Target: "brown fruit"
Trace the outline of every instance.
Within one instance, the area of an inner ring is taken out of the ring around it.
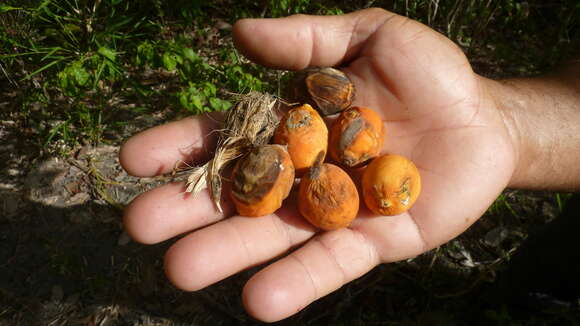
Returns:
[[[398,215],[408,210],[416,201],[421,191],[421,181],[419,171],[413,162],[403,156],[387,154],[376,158],[369,164],[363,173],[362,181],[363,197],[368,208],[376,214],[385,215]]]
[[[347,227],[357,217],[359,206],[359,195],[356,187],[349,175],[339,167],[328,163],[314,165],[311,169],[301,180],[299,187],[299,191],[298,208],[302,216],[306,218],[310,223],[319,228],[325,230],[332,230]]]
[[[319,153],[323,152],[323,159],[326,154],[328,143],[328,130],[326,124],[316,110],[314,110],[310,105],[306,104],[292,109],[287,112],[280,122],[274,134],[274,143],[283,145],[287,145],[289,153],[295,168],[296,174],[300,176],[306,172],[314,163]]]
[[[294,182],[295,172],[289,155],[284,146],[278,145],[265,145],[255,148],[246,155],[238,160],[232,173],[232,186],[231,197],[239,214],[245,216],[261,216],[271,214],[281,207],[282,201],[288,196]]]
[[[323,68],[314,68],[299,72],[293,80],[291,87],[292,91],[290,95],[293,100],[303,103],[308,103],[318,110],[323,116],[331,115],[346,109],[350,106],[354,97],[354,87],[348,76],[341,71],[330,67]]]
[[[332,158],[340,164],[350,167],[358,166],[366,161],[379,155],[383,146],[384,132],[382,119],[376,112],[368,108],[362,107],[351,107],[341,113],[330,129],[330,138],[329,151]]]

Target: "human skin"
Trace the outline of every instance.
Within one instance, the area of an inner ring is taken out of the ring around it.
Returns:
[[[379,264],[411,258],[447,242],[463,232],[479,218],[506,187],[535,189],[576,190],[580,184],[580,64],[571,63],[563,70],[535,78],[494,81],[475,74],[461,50],[444,36],[412,20],[378,9],[368,9],[341,16],[324,17],[299,15],[280,19],[241,20],[234,25],[234,40],[238,49],[254,62],[277,69],[299,70],[311,66],[339,66],[353,81],[357,92],[354,104],[373,108],[382,116],[388,135],[382,152],[404,155],[415,162],[420,171],[423,185],[421,196],[409,211],[397,216],[373,216],[362,204],[359,216],[349,228],[319,233],[300,217],[292,195],[275,214],[259,218],[247,218],[234,215],[230,203],[224,202],[224,213],[218,213],[205,191],[194,197],[183,193],[184,183],[168,184],[141,194],[127,206],[124,218],[125,231],[137,242],[153,244],[184,234],[165,254],[165,273],[174,286],[187,291],[199,290],[249,267],[273,261],[249,279],[242,292],[245,309],[255,318],[270,322],[291,316],[312,302],[363,275]],[[190,164],[204,163],[216,142],[206,132],[218,126],[215,117],[198,116],[152,128],[130,138],[121,148],[120,161],[129,174],[140,176],[151,176],[170,172],[178,161],[185,160]],[[291,254],[278,258],[292,248],[297,248]]]

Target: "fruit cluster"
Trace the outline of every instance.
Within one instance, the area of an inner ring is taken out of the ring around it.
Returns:
[[[384,124],[380,116],[373,110],[365,107],[351,106],[354,95],[354,86],[345,74],[335,68],[321,68],[300,72],[291,84],[291,98],[305,104],[291,108],[286,112],[275,130],[272,143],[255,148],[238,160],[233,170],[231,196],[239,214],[246,216],[262,216],[275,212],[290,193],[296,177],[300,178],[298,193],[298,208],[303,217],[320,229],[331,230],[349,226],[358,214],[360,200],[359,188],[366,205],[372,212],[381,215],[395,215],[403,213],[413,205],[421,190],[420,174],[414,163],[403,156],[391,154],[381,154],[385,135]],[[364,169],[361,184],[357,186],[347,172],[356,169]],[[339,113],[329,129],[321,115],[326,116]]]

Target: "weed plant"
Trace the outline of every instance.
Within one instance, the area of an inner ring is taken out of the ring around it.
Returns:
[[[231,106],[227,94],[257,90],[280,94],[285,75],[252,64],[237,53],[231,42],[231,26],[237,19],[249,17],[280,17],[301,13],[327,15],[341,14],[368,7],[381,7],[423,22],[449,37],[464,49],[477,72],[492,77],[536,75],[580,50],[580,3],[576,0],[353,0],[349,1],[273,0],[182,0],[172,1],[150,0],[0,0],[0,119],[11,122],[20,132],[22,141],[32,144],[42,153],[68,155],[82,144],[119,143],[135,130],[185,115],[227,110]],[[385,266],[344,288],[340,295],[329,296],[313,310],[332,322],[319,324],[377,324],[385,315],[407,321],[402,324],[443,324],[453,313],[464,314],[482,308],[464,300],[461,294],[474,288],[453,274],[440,279],[433,278],[431,268],[416,267],[411,263]],[[498,225],[530,224],[521,216],[540,199],[528,199],[516,192],[505,192],[488,210],[488,215],[500,216]],[[47,259],[63,274],[85,275],[74,270],[82,265],[66,253],[55,252]],[[486,311],[487,324],[521,325],[506,309],[493,309]],[[91,278],[81,278],[90,293],[99,288],[119,290],[103,273]],[[500,262],[509,260],[513,243],[524,237],[518,233],[509,237],[504,248],[488,255]],[[453,241],[431,255],[429,266],[453,252],[463,252]],[[142,269],[152,267],[148,260],[134,265],[134,283],[141,283]],[[570,195],[554,194],[553,201],[560,212]],[[390,303],[373,301],[396,293],[407,293],[409,298],[398,297]],[[385,286],[374,286],[393,269],[396,277]],[[457,300],[443,301],[436,298],[438,291],[457,296]],[[496,271],[471,268],[468,272],[479,276]],[[369,291],[368,301],[359,301],[361,291]],[[464,237],[481,238],[486,234],[468,234]],[[356,303],[356,311],[347,309],[351,301]],[[444,316],[438,316],[439,310],[446,311]]]
[[[339,1],[281,0],[203,1],[180,0],[175,2],[156,0],[121,1],[117,0],[63,0],[23,1],[9,0],[0,5],[0,73],[6,93],[14,99],[5,117],[18,121],[24,129],[31,130],[38,145],[49,149],[54,142],[61,142],[72,148],[76,144],[120,140],[105,136],[118,133],[117,127],[125,125],[132,118],[166,110],[174,112],[195,114],[229,109],[226,93],[258,90],[279,93],[280,75],[250,64],[239,56],[231,44],[230,27],[235,20],[246,17],[280,17],[299,13],[322,14],[339,14],[371,6],[382,7],[418,20],[437,29],[464,47],[467,53],[483,53],[497,64],[519,62],[507,71],[524,75],[535,73],[565,57],[577,45],[579,6],[575,1],[460,0]],[[536,51],[524,51],[531,46]]]

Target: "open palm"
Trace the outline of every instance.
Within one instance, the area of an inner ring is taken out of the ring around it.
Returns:
[[[193,230],[174,244],[166,254],[165,265],[167,276],[178,287],[187,290],[197,290],[251,266],[267,262],[296,247],[302,246],[264,268],[249,280],[243,292],[244,303],[249,313],[261,320],[274,321],[292,315],[310,303],[369,271],[378,264],[413,257],[450,240],[462,232],[480,217],[507,184],[514,170],[515,153],[500,112],[459,48],[443,36],[416,22],[381,10],[372,9],[334,17],[297,16],[275,20],[243,20],[236,25],[234,34],[237,47],[254,61],[274,68],[301,69],[310,66],[340,66],[354,82],[356,90],[355,104],[375,109],[382,115],[386,130],[385,153],[403,154],[415,162],[422,176],[423,190],[416,204],[409,212],[396,216],[374,216],[362,206],[359,218],[347,229],[319,233],[300,218],[292,195],[275,215],[259,218],[233,216],[230,204],[224,214],[217,214],[205,191],[194,198],[183,194],[183,183],[168,184],[140,195],[126,208],[125,227],[135,240],[145,243],[156,243]],[[168,172],[178,160],[187,160],[197,164],[206,158],[212,142],[206,135],[216,125],[211,118],[198,117],[175,122],[148,130],[129,139],[122,149],[120,156],[122,165],[133,175],[147,176]]]

